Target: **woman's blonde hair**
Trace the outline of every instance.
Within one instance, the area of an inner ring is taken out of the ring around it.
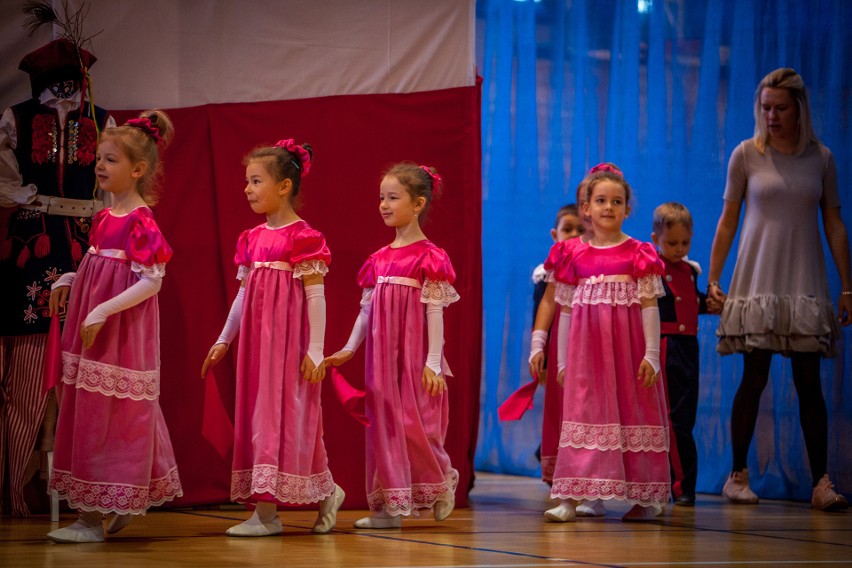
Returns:
[[[795,154],[802,154],[811,142],[819,142],[813,130],[807,90],[802,77],[792,68],[779,68],[766,75],[759,84],[755,92],[754,101],[754,111],[755,127],[753,141],[759,152],[764,153],[769,134],[761,115],[761,96],[764,88],[786,89],[795,103],[798,111],[798,141]]]

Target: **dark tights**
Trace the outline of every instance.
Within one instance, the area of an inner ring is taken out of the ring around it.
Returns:
[[[827,456],[827,415],[825,403],[821,390],[820,373],[820,353],[792,353],[791,359],[794,384],[798,395],[800,419],[808,455],[814,487],[826,472]],[[771,361],[773,352],[765,350],[754,350],[749,353],[744,353],[744,361],[742,381],[734,398],[731,419],[731,425],[733,452],[733,471],[741,471],[747,467],[747,455],[754,431],[759,409],[760,397],[768,381]]]

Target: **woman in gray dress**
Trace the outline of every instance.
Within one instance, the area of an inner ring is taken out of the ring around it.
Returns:
[[[731,420],[733,467],[722,494],[734,503],[758,503],[758,498],[748,485],[747,456],[758,414],[760,397],[768,381],[772,354],[778,353],[791,358],[793,377],[799,400],[800,418],[813,479],[812,507],[823,510],[846,509],[848,500],[836,492],[827,474],[827,413],[820,382],[820,358],[832,356],[840,325],[852,324],[852,273],[847,232],[841,217],[836,168],[831,152],[818,141],[812,129],[807,91],[801,77],[792,69],[782,68],[769,73],[759,84],[755,94],[755,137],[742,142],[732,153],[729,163],[723,208],[711,249],[708,296],[725,303],[717,332],[720,354],[743,353],[743,378],[734,399]],[[843,283],[836,310],[831,301],[818,223],[820,212],[828,245]],[[726,298],[718,282],[738,228],[743,202],[746,207],[730,291]]]

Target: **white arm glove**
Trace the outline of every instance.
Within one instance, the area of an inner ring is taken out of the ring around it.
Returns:
[[[326,325],[326,303],[324,295],[324,284],[307,285],[304,289],[306,298],[308,321],[310,330],[309,335],[309,345],[307,354],[311,359],[315,366],[319,366],[323,361],[324,337]]]
[[[533,330],[531,338],[531,348],[528,362],[531,362],[534,356],[543,351],[547,341],[548,333],[546,330]]]
[[[162,281],[162,277],[149,276],[143,274],[138,282],[133,285],[113,298],[100,304],[91,311],[85,319],[83,323],[83,327],[105,322],[108,317],[122,311],[130,308],[157,294],[161,287]]]
[[[51,286],[51,291],[52,291],[60,287],[71,287],[76,277],[76,272],[66,272],[61,275]]]
[[[443,306],[429,303],[426,309],[428,344],[428,352],[426,360],[426,366],[430,368],[437,375],[441,375],[442,371],[441,366],[443,342]]]
[[[559,373],[564,370],[566,366],[569,343],[569,337],[571,314],[572,313],[560,310],[559,321],[557,331],[557,369]]]
[[[644,359],[648,361],[653,368],[655,373],[659,374],[660,370],[660,319],[658,306],[642,308],[642,320],[645,344],[645,350]]]
[[[243,311],[245,287],[241,286],[232,304],[226,322],[220,335],[216,341],[216,344],[225,344],[230,345],[239,330]]]
[[[364,303],[355,322],[350,336],[342,351],[349,351],[353,353],[357,350],[365,338],[366,336],[371,308],[371,303]]]

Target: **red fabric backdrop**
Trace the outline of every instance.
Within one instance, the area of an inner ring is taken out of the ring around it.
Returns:
[[[445,193],[434,205],[424,232],[449,253],[459,276],[456,285],[462,299],[445,310],[446,356],[456,376],[450,382],[451,418],[447,448],[460,477],[457,504],[464,507],[473,478],[473,463],[478,421],[482,323],[481,276],[481,212],[479,86],[409,94],[346,96],[245,104],[228,104],[168,110],[176,126],[176,139],[164,154],[165,181],[160,204],[154,209],[157,221],[175,251],[160,293],[162,357],[162,405],[173,441],[185,495],[176,505],[220,503],[229,501],[230,455],[222,457],[202,432],[205,384],[198,378],[202,361],[221,328],[238,285],[232,260],[238,233],[263,221],[246,204],[243,156],[254,147],[291,137],[314,146],[312,173],[303,182],[301,216],[325,235],[333,254],[326,285],[328,316],[325,353],[330,354],[344,345],[359,308],[360,291],[354,278],[367,255],[394,239],[393,231],[383,225],[377,210],[380,174],[389,164],[406,159],[436,166],[445,181]],[[346,508],[366,508],[363,427],[345,413],[327,379],[323,387],[325,439],[333,475],[347,493]],[[216,369],[216,381],[228,415],[233,416],[234,386],[233,352]],[[354,385],[363,386],[363,356],[361,352],[341,370]],[[137,113],[115,112],[119,124]],[[226,424],[213,416],[213,426]]]

